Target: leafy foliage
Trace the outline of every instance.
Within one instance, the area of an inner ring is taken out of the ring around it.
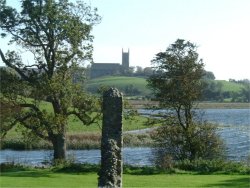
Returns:
[[[15,9],[6,5],[6,1],[2,0],[0,3],[0,27],[2,32],[11,36],[10,42],[33,54],[34,60],[31,65],[27,65],[22,62],[21,55],[14,51],[8,51],[5,55],[0,48],[0,55],[2,60],[6,65],[10,71],[6,71],[3,77],[1,74],[1,100],[15,108],[20,109],[19,113],[13,115],[13,125],[18,123],[30,130],[41,138],[52,142],[54,149],[54,158],[65,158],[65,135],[69,116],[74,116],[81,120],[84,124],[89,124],[94,122],[96,118],[90,115],[97,110],[98,101],[86,93],[82,91],[82,86],[73,82],[74,73],[78,70],[81,63],[85,61],[91,61],[93,36],[90,34],[92,27],[100,21],[99,17],[96,13],[96,9],[93,10],[88,6],[82,2],[72,3],[67,0],[60,1],[48,0],[50,1],[41,0],[37,1],[21,0],[21,11],[19,12]],[[41,108],[41,101],[46,101],[52,105],[53,109],[52,111],[45,110]],[[12,70],[16,74],[10,74]],[[81,75],[84,77],[84,70]]]
[[[220,155],[221,151],[221,145],[218,136],[215,131],[215,127],[203,122],[198,122],[194,119],[198,117],[193,110],[195,107],[195,103],[201,98],[202,90],[204,86],[202,80],[204,73],[204,65],[198,55],[195,45],[179,38],[175,43],[170,45],[165,52],[158,53],[152,62],[155,66],[155,74],[148,79],[148,85],[153,91],[157,99],[162,107],[167,109],[164,119],[163,126],[157,130],[154,136],[156,143],[156,163],[164,164],[165,163],[170,165],[172,160],[181,160],[185,159],[194,160],[198,158],[211,159]]]
[[[203,65],[201,58],[200,60],[196,51],[196,46],[189,42],[185,42],[184,40],[178,39],[175,43],[169,46],[165,52],[159,52],[156,56],[152,61],[153,64],[155,64],[155,71],[157,72],[148,79],[148,85],[153,91],[156,97],[160,104],[163,108],[173,109],[178,117],[179,124],[183,129],[187,130],[192,123],[192,113],[191,111],[195,103],[201,96],[203,86],[201,80],[204,73]]]
[[[199,159],[199,158],[208,160],[217,159],[224,159],[224,146],[222,141],[218,135],[216,130],[217,130],[216,126],[208,123],[201,123],[197,124],[193,123],[187,131],[183,130],[181,126],[179,126],[177,121],[170,120],[167,125],[158,128],[152,136],[155,142],[155,152],[156,156],[155,161],[158,166],[171,166],[174,161],[181,161],[187,159],[193,160],[194,159]]]

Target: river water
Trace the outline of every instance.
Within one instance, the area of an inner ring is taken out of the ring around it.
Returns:
[[[227,150],[227,155],[230,160],[245,160],[250,153],[250,109],[206,109],[201,112],[203,115],[203,119],[220,125],[219,133],[226,144]],[[49,150],[16,151],[12,150],[1,150],[0,155],[0,163],[13,161],[18,163],[34,165],[43,165],[46,161],[50,161],[52,157],[53,152]],[[123,159],[125,164],[138,165],[142,166],[145,165],[152,165],[153,157],[151,150],[151,148],[147,147],[139,148],[123,148]],[[100,161],[100,150],[68,150],[68,158],[81,163],[89,163],[98,164]],[[162,110],[154,111],[150,110],[139,110],[139,113],[146,115],[149,115],[163,113],[165,112]]]
[[[51,160],[53,155],[53,151],[51,150],[36,150],[24,151],[6,150],[2,150],[0,154],[0,163],[7,162],[13,162],[21,164],[27,164],[31,165],[36,166],[46,165],[49,164]],[[123,148],[123,163],[126,164],[141,166],[149,166],[153,164],[151,158],[152,160],[152,155],[151,148],[147,147],[139,148],[130,148],[127,147]],[[69,160],[73,160],[74,162],[83,163],[87,163],[96,164],[100,163],[101,155],[100,150],[96,149],[93,149],[89,150],[68,150],[67,152],[67,156]]]
[[[219,125],[219,129],[218,132],[221,137],[224,141],[226,146],[227,154],[228,159],[233,160],[238,160],[236,161],[245,160],[250,154],[250,109],[203,109],[195,112],[199,114],[202,119]],[[163,114],[167,111],[163,110],[149,110],[141,109],[138,113],[148,116],[158,114]]]

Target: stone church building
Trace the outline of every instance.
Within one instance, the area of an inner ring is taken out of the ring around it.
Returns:
[[[116,63],[94,63],[92,64],[90,74],[91,78],[94,78],[109,75],[121,74],[125,72],[129,69],[129,49],[128,52],[124,52],[122,48],[122,64]]]

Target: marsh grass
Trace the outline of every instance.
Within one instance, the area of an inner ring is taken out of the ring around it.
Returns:
[[[69,134],[67,136],[67,149],[99,149],[101,145],[101,133],[99,132],[85,132],[87,133]],[[2,140],[1,147],[1,149],[11,149],[20,150],[41,149],[52,149],[52,145],[50,142],[42,140],[43,139],[37,139],[36,142],[27,142],[23,139],[19,138],[7,138],[9,139]],[[146,133],[144,134],[133,134],[125,133],[123,136],[124,147],[145,147],[152,146],[153,144],[153,140],[152,140],[150,135]]]

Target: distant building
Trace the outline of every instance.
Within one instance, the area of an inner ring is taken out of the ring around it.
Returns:
[[[124,52],[122,48],[122,64],[116,63],[94,63],[92,64],[90,74],[91,78],[94,78],[109,75],[121,74],[125,72],[129,69],[129,49],[128,52]]]

